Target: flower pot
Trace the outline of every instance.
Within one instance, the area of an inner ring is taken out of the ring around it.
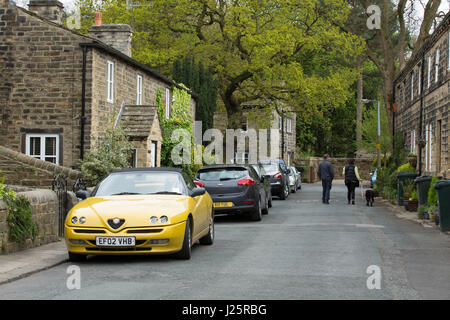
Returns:
[[[429,212],[427,211],[425,211],[424,214],[424,219],[429,220],[430,218]]]
[[[409,156],[408,159],[408,161],[412,167],[416,168],[417,166],[417,157],[415,156]]]
[[[418,208],[418,200],[409,200],[407,206],[408,207],[407,210],[411,212],[416,212]]]

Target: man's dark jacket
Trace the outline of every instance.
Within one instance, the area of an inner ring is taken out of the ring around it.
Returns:
[[[319,164],[318,173],[318,177],[322,180],[333,180],[334,178],[334,169],[332,165],[328,160],[324,160]]]

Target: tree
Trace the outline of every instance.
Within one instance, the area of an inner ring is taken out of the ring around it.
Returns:
[[[213,127],[213,118],[217,105],[217,97],[218,83],[214,78],[211,70],[204,67],[202,62],[196,63],[194,57],[185,56],[185,58],[176,60],[173,65],[172,77],[176,82],[184,84],[198,95],[198,101],[196,107],[196,119],[194,120],[202,121],[202,133]]]
[[[356,73],[353,67],[331,63],[325,68],[313,73],[304,72],[310,63],[304,57],[319,54],[323,57],[327,56],[332,61],[349,61],[363,52],[360,39],[353,34],[341,31],[338,26],[345,23],[349,13],[349,8],[344,1],[336,0],[163,0],[148,1],[150,8],[133,8],[134,40],[133,57],[167,75],[171,72],[171,65],[179,58],[185,56],[187,52],[213,70],[219,82],[219,97],[227,112],[230,126],[236,127],[240,126],[241,104],[258,99],[275,102],[269,106],[277,109],[280,101],[296,111],[318,108],[322,106],[338,106],[350,98],[348,89],[354,81]],[[101,5],[105,23],[131,23],[131,12],[126,10],[125,1],[106,0]],[[82,12],[92,10],[92,0],[78,0]]]
[[[417,39],[414,44],[407,24],[409,16],[414,12],[414,1],[402,0],[395,2],[391,0],[380,0],[376,1],[360,0],[350,0],[348,1],[352,8],[351,17],[346,25],[341,25],[342,29],[348,32],[352,32],[360,36],[365,40],[366,52],[367,57],[376,65],[383,79],[383,98],[388,118],[390,132],[393,132],[393,87],[395,76],[397,71],[403,69],[406,63],[406,54],[408,50],[413,57],[429,36],[433,22],[437,16],[437,12],[442,0],[428,0],[424,8],[424,17],[422,21]],[[375,3],[381,11],[379,28],[368,29],[366,25],[367,20],[371,15],[367,13],[367,9]]]

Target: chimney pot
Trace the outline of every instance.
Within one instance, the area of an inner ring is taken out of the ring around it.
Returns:
[[[100,12],[96,12],[95,17],[95,25],[98,26],[102,24],[102,13]]]

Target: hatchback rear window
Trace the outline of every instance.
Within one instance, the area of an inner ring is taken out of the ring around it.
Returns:
[[[247,168],[210,168],[212,169],[207,169],[199,171],[197,175],[198,179],[206,181],[223,181],[227,180],[238,179],[248,176]]]
[[[279,172],[279,169],[278,165],[274,164],[264,164],[262,165],[267,174],[271,174]]]

